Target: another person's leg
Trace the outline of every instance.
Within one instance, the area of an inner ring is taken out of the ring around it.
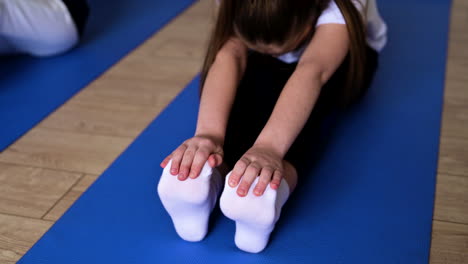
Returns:
[[[67,6],[62,0],[0,0],[0,29],[1,53],[24,53],[36,56],[50,56],[59,54],[67,51],[76,45],[79,40],[79,29]],[[83,17],[85,22],[87,16],[87,9],[84,9]],[[85,0],[76,0],[81,2],[87,8]]]

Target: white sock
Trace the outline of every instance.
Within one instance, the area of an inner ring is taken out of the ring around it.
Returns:
[[[176,231],[181,238],[187,241],[195,242],[203,239],[207,235],[209,216],[215,205],[218,195],[222,187],[222,183],[223,179],[217,169],[212,169],[207,162],[204,166],[199,176],[195,179],[188,178],[184,181],[180,181],[176,176],[170,174],[170,170],[172,161],[170,161],[163,171],[157,189],[159,196],[164,207],[170,215]]]
[[[252,253],[257,253],[263,250],[267,245],[270,235],[273,230],[276,223],[279,219],[282,207],[288,198],[290,190],[287,183],[283,178],[278,189],[274,190],[268,185],[263,195],[258,197],[253,194],[253,190],[259,180],[258,176],[251,186],[246,197],[239,197],[237,193],[237,186],[233,188],[229,186],[228,181],[229,174],[228,174],[223,192],[220,198],[220,206],[222,211],[225,216],[235,221],[236,223],[235,243],[239,249]]]

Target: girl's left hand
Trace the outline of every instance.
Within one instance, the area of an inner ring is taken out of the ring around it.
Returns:
[[[259,174],[260,178],[254,190],[254,194],[257,196],[262,196],[268,184],[270,184],[272,189],[277,189],[280,185],[283,174],[283,163],[282,158],[271,149],[267,147],[255,145],[245,153],[236,164],[228,180],[228,184],[232,187],[236,187],[239,183],[237,194],[242,197],[246,196],[253,182]],[[242,180],[239,185],[240,178],[242,178]]]

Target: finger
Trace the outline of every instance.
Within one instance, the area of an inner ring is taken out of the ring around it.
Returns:
[[[171,155],[167,156],[160,164],[161,167],[164,168],[166,167],[172,157],[172,153]]]
[[[209,156],[208,159],[209,166],[212,168],[216,167],[217,166],[216,162],[217,163],[216,159],[213,154]]]
[[[208,159],[209,163],[209,165],[213,168],[218,166],[222,164],[223,160],[223,158],[221,154],[219,153],[214,153],[216,154],[211,154]]]
[[[191,166],[190,171],[189,177],[193,179],[197,178],[202,170],[208,158],[208,152],[207,152],[203,150],[198,150],[196,153]]]
[[[282,172],[278,170],[275,170],[274,174],[273,172],[273,178],[270,185],[272,189],[277,190],[279,188],[282,178],[283,178],[282,173]]]
[[[172,162],[171,169],[170,173],[175,176],[176,175],[179,173],[179,169],[181,161],[183,157],[184,153],[187,148],[187,146],[185,145],[181,145],[173,152],[172,157]]]
[[[254,194],[257,196],[262,196],[266,188],[270,182],[271,181],[274,170],[273,169],[269,167],[266,167],[261,170],[261,172],[260,177],[258,182],[256,186],[255,185]]]
[[[229,184],[231,187],[235,187],[237,186],[239,182],[241,177],[244,173],[250,163],[251,162],[247,159],[243,157],[235,164],[235,165],[233,170],[229,178]]]
[[[260,172],[260,166],[255,163],[251,163],[245,171],[244,175],[242,176],[242,180],[237,190],[237,194],[242,197],[246,196],[253,182],[259,174]]]
[[[186,180],[189,174],[193,161],[196,151],[196,149],[192,148],[187,148],[185,152],[180,166],[178,179],[182,181]]]

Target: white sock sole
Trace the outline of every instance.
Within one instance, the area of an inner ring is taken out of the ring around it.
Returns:
[[[228,178],[230,174],[228,174],[223,192],[220,199],[220,206],[222,211],[225,216],[236,222],[235,244],[241,250],[252,253],[257,253],[262,251],[268,243],[269,238],[281,213],[281,209],[289,195],[289,188],[287,182],[283,179],[278,190],[274,190],[268,185],[263,195],[258,197],[253,194],[253,190],[259,179],[259,177],[256,178],[249,191],[246,197],[239,197],[236,192],[238,187],[233,188],[228,185]]]
[[[217,170],[210,167],[208,163],[205,164],[199,177],[195,179],[188,178],[184,181],[180,181],[177,177],[170,174],[171,161],[168,163],[162,174],[157,189],[159,196],[164,207],[169,214],[171,218],[177,233],[181,238],[187,241],[194,242],[200,241],[206,236],[208,229],[209,216],[216,203],[217,197],[221,188],[223,179]]]

